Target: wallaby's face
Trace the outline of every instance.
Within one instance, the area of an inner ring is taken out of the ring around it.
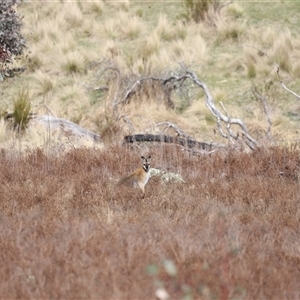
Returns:
[[[143,168],[145,172],[148,172],[150,169],[151,156],[150,155],[146,158],[143,156],[141,156],[141,157],[143,164]]]

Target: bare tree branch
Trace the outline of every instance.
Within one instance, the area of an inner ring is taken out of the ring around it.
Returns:
[[[288,92],[295,96],[296,98],[300,99],[300,95],[299,95],[290,89],[286,87],[286,86],[283,82],[279,74],[280,71],[279,66],[278,64],[274,63],[274,65],[277,69],[277,73],[279,80],[279,82],[284,89]]]
[[[160,122],[155,125],[157,126],[165,126],[165,128],[164,132],[170,128],[173,128],[179,136],[184,136],[182,137],[188,138],[188,135],[184,132],[176,125],[170,122]]]
[[[213,116],[216,118],[220,134],[224,137],[228,138],[232,138],[240,142],[243,141],[252,149],[257,148],[257,142],[249,133],[247,128],[243,121],[237,118],[231,118],[223,105],[223,108],[226,114],[224,114],[218,110],[215,104],[214,99],[208,87],[205,83],[198,79],[197,75],[192,71],[188,69],[182,64],[180,64],[182,71],[177,74],[172,74],[166,77],[157,77],[153,76],[141,77],[134,75],[130,77],[124,77],[120,74],[120,70],[113,64],[107,63],[106,70],[116,72],[116,87],[113,92],[113,99],[111,101],[115,115],[118,119],[120,105],[126,105],[134,95],[143,92],[149,97],[149,94],[154,97],[156,91],[162,91],[162,95],[168,107],[174,105],[171,99],[171,95],[172,91],[183,88],[184,83],[190,81],[197,87],[202,89],[205,94],[205,102],[207,107]],[[169,123],[164,123],[168,128],[172,127],[180,136],[187,136],[176,125]],[[227,135],[223,132],[221,124],[223,121],[227,126]],[[232,130],[232,125],[236,125],[240,128],[236,133]],[[153,90],[154,94],[150,94]],[[161,122],[159,126],[163,125]],[[103,72],[101,74],[102,77]]]
[[[226,128],[228,133],[227,137],[230,139],[228,140],[234,144],[233,139],[237,140],[238,138],[238,134],[235,134],[231,128],[231,116],[230,118],[229,114],[226,109],[223,103],[220,100],[220,104],[225,112],[227,117],[228,117],[229,122],[227,124]]]
[[[119,117],[119,120],[123,119],[123,121],[127,124],[130,129],[131,133],[135,132],[134,131],[134,127],[132,123],[128,117],[126,116],[128,115],[123,115]]]
[[[246,139],[246,144],[252,149],[256,148],[257,144],[256,140],[248,133],[248,130],[244,122],[239,119],[235,118],[230,118],[221,113],[216,107],[214,101],[214,100],[206,84],[198,79],[195,73],[186,69],[185,66],[181,65],[184,70],[185,70],[188,77],[195,83],[204,90],[206,97],[206,105],[213,115],[218,118],[222,121],[226,123],[234,124],[238,125],[241,129],[242,136],[243,135]]]

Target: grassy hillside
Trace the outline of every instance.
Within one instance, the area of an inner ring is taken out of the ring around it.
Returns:
[[[48,3],[43,1],[25,2],[18,10],[24,17],[24,35],[28,41],[29,60],[21,60],[18,64],[27,66],[27,71],[20,76],[2,83],[1,110],[12,110],[13,101],[20,89],[25,88],[31,95],[30,99],[35,112],[39,115],[51,112],[56,116],[66,118],[100,134],[122,135],[129,132],[128,126],[118,116],[125,115],[131,122],[135,132],[153,131],[155,123],[161,121],[172,121],[193,137],[203,140],[217,139],[212,130],[216,127],[215,120],[205,106],[202,91],[190,86],[186,94],[173,93],[172,98],[175,103],[175,110],[167,109],[155,95],[142,93],[133,103],[122,108],[117,116],[113,115],[111,107],[118,83],[116,73],[103,67],[101,63],[108,62],[119,70],[121,78],[128,82],[134,76],[162,76],[179,70],[179,61],[198,73],[199,78],[205,82],[211,90],[217,105],[222,101],[230,115],[245,120],[255,138],[265,138],[268,124],[261,102],[255,98],[252,91],[254,87],[267,99],[268,110],[272,125],[272,136],[275,141],[288,141],[298,139],[299,100],[283,90],[279,83],[273,62],[280,66],[280,74],[285,84],[299,94],[300,56],[299,21],[294,12],[300,10],[300,4],[296,1],[249,2],[237,1],[223,8],[219,14],[212,14],[208,20],[197,24],[192,20],[187,18],[187,12],[183,2],[149,2],[145,3],[132,1],[116,2],[112,1],[98,2],[80,1],[76,2],[62,1]],[[119,130],[110,132],[111,126]],[[105,87],[105,89],[93,90],[98,87]],[[261,55],[261,50],[269,56]]]
[[[132,1],[24,1],[17,11],[25,16],[23,32],[28,42],[28,58],[15,62],[15,66],[28,66],[24,73],[1,83],[0,112],[12,111],[16,100],[22,95],[30,100],[32,111],[39,116],[47,114],[70,120],[102,136],[104,145],[88,140],[74,139],[71,135],[38,126],[33,120],[24,135],[18,135],[6,121],[0,119],[0,278],[0,296],[6,299],[193,299],[299,299],[299,239],[299,172],[298,125],[300,114],[299,100],[283,89],[279,82],[274,63],[279,64],[281,80],[300,95],[300,66],[299,1],[281,1],[257,2],[237,1],[222,8],[220,14],[211,12],[205,22],[194,23],[181,1],[136,2]],[[168,121],[198,140],[227,142],[214,132],[217,128],[215,119],[205,105],[204,93],[190,82],[170,93],[174,107],[169,107],[158,83],[148,83],[134,93],[126,105],[114,105],[138,78],[148,76],[163,77],[180,72],[182,62],[207,84],[220,111],[222,102],[229,115],[244,120],[253,136],[264,143],[271,123],[271,140],[276,146],[261,147],[249,153],[228,148],[209,153],[193,153],[179,146],[148,143],[126,146],[120,144],[125,133],[159,133],[158,122]],[[165,183],[157,176],[151,177],[146,187],[146,197],[142,201],[139,189],[116,185],[117,181],[140,166],[140,155],[152,155],[152,167],[182,175],[186,183]]]

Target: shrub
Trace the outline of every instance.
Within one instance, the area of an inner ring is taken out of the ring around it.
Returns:
[[[186,12],[186,14],[189,19],[193,19],[196,23],[203,21],[207,18],[207,16],[210,11],[214,12],[218,12],[220,10],[221,6],[221,2],[218,0],[183,0]]]
[[[6,65],[13,62],[13,56],[18,56],[22,55],[25,47],[25,40],[21,34],[22,23],[22,19],[16,14],[15,8],[18,4],[19,0],[0,0],[0,68],[5,70],[9,69]]]
[[[74,51],[69,53],[61,59],[61,62],[60,62],[62,70],[64,70],[67,74],[82,73],[85,71],[85,60],[84,56],[81,53],[77,51]]]
[[[13,113],[14,121],[14,127],[20,132],[25,130],[29,122],[30,118],[29,118],[31,107],[29,98],[29,94],[28,90],[22,90],[20,91],[19,91],[18,95],[14,103],[14,109]]]
[[[36,83],[36,90],[38,95],[46,95],[51,91],[52,91],[55,85],[55,80],[53,76],[52,77],[48,74],[39,70],[34,74],[34,76]]]

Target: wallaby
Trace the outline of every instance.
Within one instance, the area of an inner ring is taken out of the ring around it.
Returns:
[[[146,159],[143,155],[141,157],[143,164],[142,168],[140,168],[135,171],[129,175],[120,179],[117,185],[121,185],[123,184],[128,185],[132,185],[138,187],[142,190],[143,193],[142,198],[146,197],[145,196],[145,187],[148,181],[150,176],[150,171],[149,173],[150,168],[151,156],[149,155]]]

